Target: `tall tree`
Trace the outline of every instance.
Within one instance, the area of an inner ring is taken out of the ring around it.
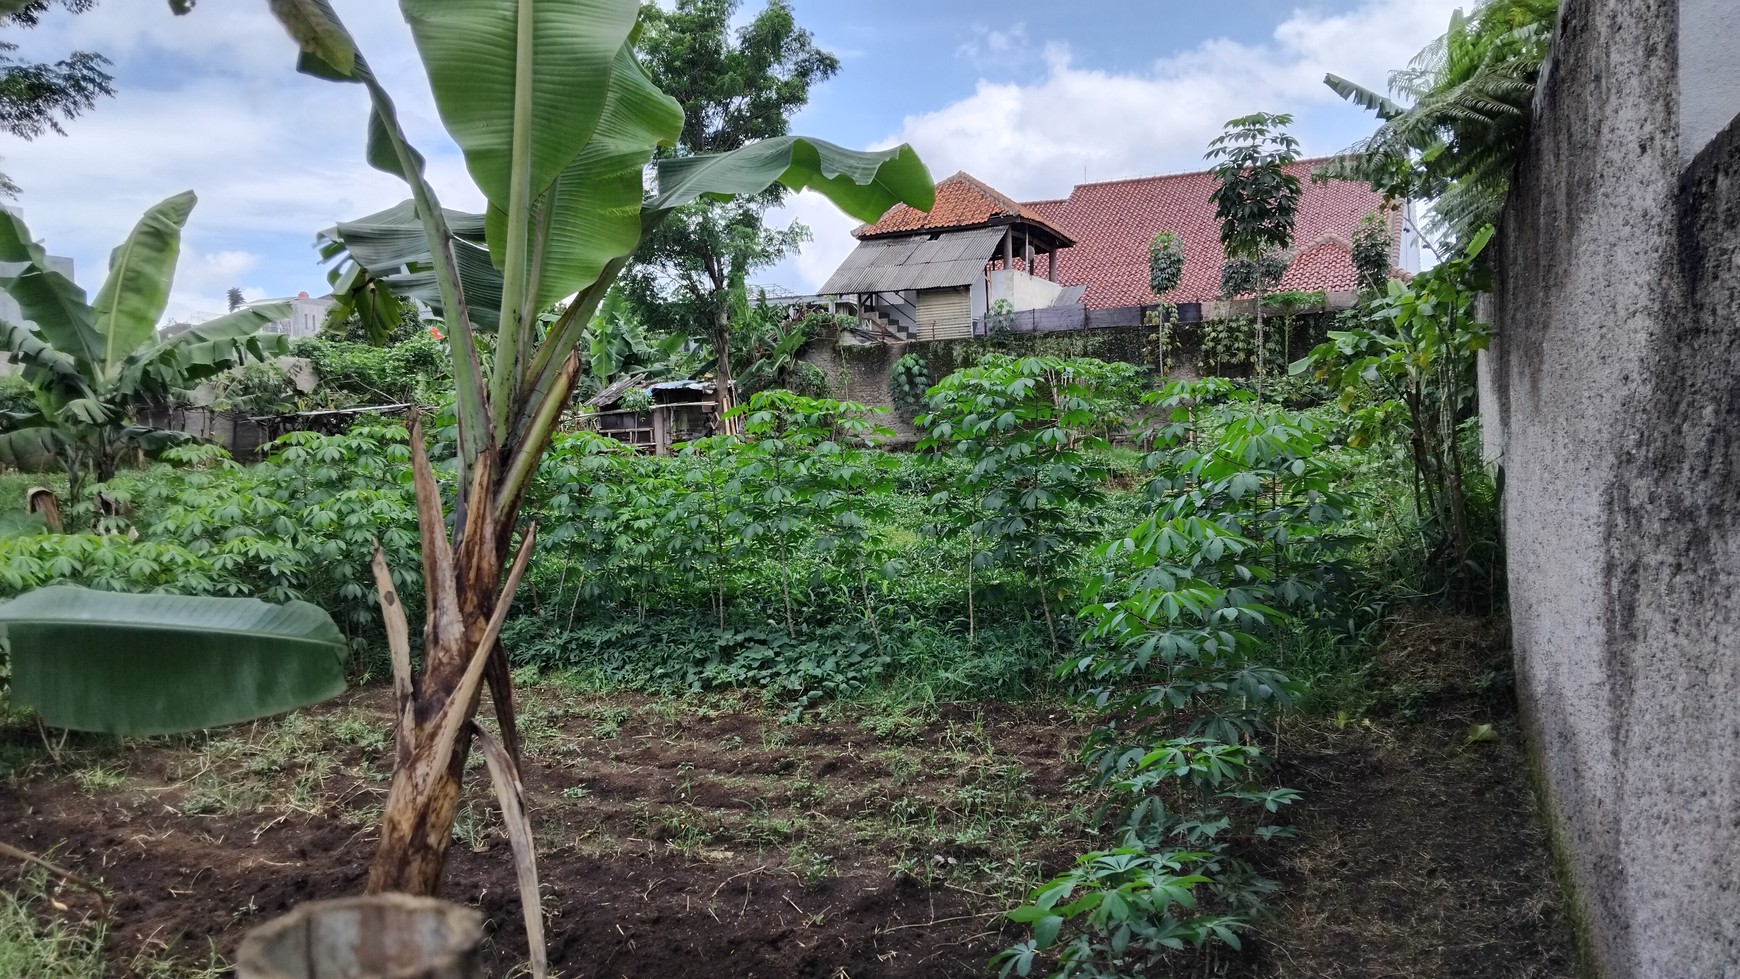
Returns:
[[[104,69],[111,63],[101,54],[76,50],[63,59],[54,63],[20,61],[12,55],[19,45],[0,40],[0,130],[28,141],[50,131],[64,135],[62,124],[93,108],[98,98],[113,96],[112,78]],[[81,14],[93,8],[98,0],[13,0],[0,3],[0,27],[36,27],[51,6],[59,6],[74,14]],[[0,196],[15,197],[20,188],[0,172]]]
[[[1299,144],[1285,129],[1294,122],[1290,114],[1257,113],[1229,120],[1223,133],[1211,142],[1205,158],[1218,161],[1210,170],[1218,185],[1211,195],[1221,227],[1221,239],[1224,249],[1223,290],[1229,297],[1254,292],[1256,299],[1255,339],[1257,392],[1260,397],[1267,362],[1262,309],[1267,292],[1278,284],[1287,269],[1302,183],[1285,169],[1298,160]]]
[[[790,117],[808,102],[811,87],[838,72],[838,58],[816,46],[810,32],[798,26],[788,0],[772,0],[752,21],[733,32],[730,26],[741,0],[679,0],[671,11],[650,3],[643,7],[644,32],[638,45],[649,76],[684,108],[684,124],[673,156],[725,152],[788,133]],[[776,186],[764,193],[727,202],[704,200],[676,212],[640,246],[624,284],[646,323],[669,330],[688,330],[705,336],[713,349],[720,419],[729,407],[733,376],[731,360],[733,292],[740,292],[748,276],[787,257],[809,238],[808,229],[796,223],[784,229],[766,227],[766,211],[781,200],[783,189]]]

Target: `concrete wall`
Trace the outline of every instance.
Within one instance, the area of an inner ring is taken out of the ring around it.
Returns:
[[[989,299],[992,304],[1001,300],[1010,301],[1013,310],[1018,311],[1049,307],[1062,291],[1063,285],[1031,275],[1018,269],[997,269],[990,272],[990,288]]]
[[[1555,826],[1578,893],[1593,960],[1606,977],[1740,978],[1740,132],[1734,0],[1565,0],[1553,61],[1537,95],[1534,124],[1501,232],[1493,311],[1498,340],[1483,366],[1483,407],[1489,451],[1501,465],[1518,683]]]

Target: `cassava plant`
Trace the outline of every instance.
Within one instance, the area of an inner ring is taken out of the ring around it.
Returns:
[[[1229,299],[1246,292],[1255,294],[1256,385],[1260,400],[1266,366],[1263,309],[1266,293],[1278,285],[1290,262],[1286,252],[1292,245],[1294,225],[1302,190],[1300,180],[1286,169],[1298,160],[1298,141],[1285,130],[1294,121],[1289,114],[1257,113],[1228,121],[1224,133],[1212,140],[1206,158],[1218,161],[1210,172],[1218,185],[1211,195],[1221,227],[1220,236],[1224,251],[1223,291]]]
[[[526,493],[582,368],[580,345],[595,309],[640,242],[675,208],[693,201],[759,194],[774,185],[817,190],[855,217],[871,221],[899,201],[929,209],[935,185],[910,147],[865,154],[797,136],[768,139],[729,153],[658,159],[649,196],[644,177],[657,148],[676,145],[684,120],[679,104],[651,83],[634,53],[642,10],[637,0],[402,0],[401,7],[431,85],[437,109],[488,206],[481,218],[483,241],[453,232],[460,217],[442,209],[423,173],[424,157],[407,142],[392,101],[326,0],[273,0],[272,9],[302,48],[299,70],[319,78],[364,85],[371,99],[367,160],[408,182],[413,200],[391,213],[335,229],[358,273],[351,286],[425,289],[443,317],[453,353],[457,447],[451,524],[415,421],[411,443],[427,607],[420,676],[412,678],[406,615],[382,561],[376,567],[394,664],[397,735],[395,764],[368,889],[426,895],[438,891],[470,746],[480,743],[511,823],[520,813],[514,699],[500,632],[537,535],[519,522]],[[535,970],[542,970],[535,875],[529,868],[529,838],[516,839]],[[500,745],[472,721],[486,683],[501,725]],[[541,312],[566,298],[560,314],[546,321]]]

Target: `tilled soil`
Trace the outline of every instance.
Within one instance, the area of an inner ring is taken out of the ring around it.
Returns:
[[[671,702],[576,696],[536,690],[527,706],[527,791],[538,838],[551,964],[560,976],[918,977],[978,974],[993,953],[1020,936],[998,918],[1010,899],[1080,843],[1074,748],[1081,726],[1059,710],[951,705],[930,717],[811,721],[793,725],[731,706],[685,716]],[[0,797],[0,837],[105,883],[114,894],[109,947],[122,975],[142,951],[166,949],[203,962],[212,946],[227,957],[246,931],[303,901],[360,893],[374,849],[372,824],[385,790],[384,742],[348,746],[331,740],[385,729],[382,692],[368,691],[340,705],[298,715],[288,734],[273,724],[219,740],[98,745],[72,751],[82,769],[46,768],[14,782]],[[525,952],[513,864],[479,768],[453,847],[443,896],[482,907],[494,929],[495,975],[510,974]],[[94,910],[94,900],[65,888],[54,896],[73,915]]]
[[[1025,934],[1000,919],[1015,898],[1088,847],[1076,749],[1086,725],[1065,708],[953,704],[910,716],[847,712],[788,725],[742,702],[586,696],[535,686],[522,709],[528,795],[536,827],[552,966],[565,979],[707,976],[848,978],[985,976],[988,958]],[[1562,979],[1576,974],[1571,941],[1525,771],[1520,738],[1503,697],[1484,699],[1415,679],[1411,686],[1444,694],[1407,720],[1290,723],[1283,735],[1279,782],[1302,790],[1297,837],[1268,854],[1278,914],[1224,971],[1246,977]],[[104,882],[114,896],[109,948],[119,976],[152,953],[199,962],[232,954],[245,931],[306,900],[361,892],[387,776],[385,693],[376,688],[288,719],[201,739],[73,743],[58,766],[41,760],[0,788],[0,838]],[[525,948],[510,853],[479,766],[457,825],[444,896],[482,907],[492,925],[493,975],[514,975]],[[70,918],[93,915],[95,900],[65,886],[52,894]],[[30,750],[23,731],[10,732],[12,757]],[[1491,736],[1469,741],[1470,724],[1492,724]]]

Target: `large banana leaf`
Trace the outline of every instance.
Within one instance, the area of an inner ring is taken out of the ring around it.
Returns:
[[[590,141],[563,171],[539,204],[539,225],[528,230],[536,239],[525,249],[538,263],[530,272],[531,309],[538,310],[593,285],[611,261],[630,254],[640,243],[643,231],[644,172],[657,147],[674,144],[681,131],[684,114],[679,104],[650,81],[627,43],[618,51],[600,119]],[[490,252],[498,267],[505,267],[509,222],[504,208],[492,202],[487,215]]]
[[[21,218],[8,210],[0,209],[0,264],[0,286],[18,305],[25,320],[34,324],[42,338],[51,346],[86,364],[100,364],[103,348],[102,338],[96,330],[93,313],[86,300],[86,293],[65,276],[49,267],[45,251],[35,240]]]
[[[33,385],[58,390],[88,393],[88,386],[73,357],[46,344],[34,330],[16,324],[0,321],[0,350],[12,355],[11,362],[21,365],[20,374]]]
[[[198,199],[191,190],[172,196],[147,210],[122,244],[112,254],[109,275],[92,303],[96,329],[103,341],[103,355],[96,365],[99,375],[112,380],[121,372],[123,360],[153,339],[156,327],[166,308],[180,248],[182,230]]]
[[[289,338],[281,334],[258,332],[267,324],[287,318],[292,313],[289,303],[272,303],[246,307],[192,327],[159,344],[138,352],[125,362],[118,389],[124,395],[159,394],[203,380],[250,361],[267,359],[289,353]]]
[[[47,419],[38,417],[33,424],[0,433],[0,464],[23,471],[42,471],[59,466],[59,455],[65,443],[60,434],[50,426]],[[9,427],[14,423],[8,421]]]
[[[383,286],[399,297],[419,300],[445,318],[447,314],[425,228],[412,199],[354,221],[343,222],[317,235],[317,244],[324,258],[337,264],[331,279],[339,304],[362,312],[373,290]],[[481,330],[492,331],[498,326],[503,277],[491,262],[485,246],[485,221],[482,215],[443,209],[444,220],[453,237],[452,246],[462,292],[469,305],[470,321]],[[392,323],[377,324],[390,330]]]
[[[402,0],[401,6],[428,75],[438,110],[446,127],[463,152],[472,178],[493,206],[506,209],[510,204],[515,161],[529,169],[529,200],[539,199],[589,144],[605,110],[617,60],[639,19],[640,5],[632,0],[489,0],[485,2],[455,2],[451,0]],[[524,143],[524,151],[516,153],[516,137]]]
[[[658,191],[650,209],[665,212],[700,198],[720,199],[759,194],[777,182],[793,190],[814,189],[851,216],[872,223],[899,202],[927,212],[934,204],[936,187],[926,167],[909,145],[871,152],[849,150],[826,141],[795,136],[764,140],[731,152],[660,160],[657,166]]]
[[[36,709],[47,725],[136,736],[191,731],[255,719],[328,699],[343,691],[347,650],[342,635],[325,611],[301,601],[279,606],[252,599],[107,593],[73,586],[58,586],[32,591],[0,607],[0,623],[11,653],[13,702]]]

